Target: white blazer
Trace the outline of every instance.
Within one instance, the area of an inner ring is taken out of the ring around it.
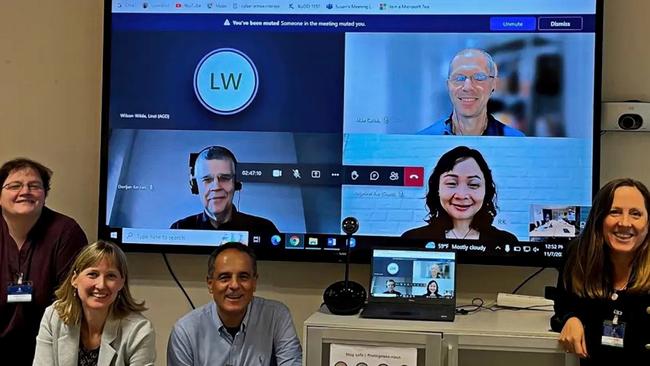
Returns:
[[[154,366],[155,356],[155,337],[154,330],[149,320],[139,313],[133,313],[121,319],[109,315],[103,329],[98,359],[98,366],[120,366],[124,365],[143,366]],[[41,322],[36,345],[35,357],[33,362],[33,366],[77,366],[80,340],[80,324],[68,326],[60,319],[56,310],[51,305],[46,309]]]

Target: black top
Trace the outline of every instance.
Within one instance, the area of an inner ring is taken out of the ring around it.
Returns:
[[[420,239],[436,241],[442,241],[446,240],[445,231],[440,225],[435,225],[429,224],[424,226],[408,230],[401,235],[402,238],[415,239]],[[482,242],[499,244],[502,243],[517,243],[518,239],[512,234],[506,231],[498,229],[491,225],[490,228],[486,230],[481,230],[479,233],[479,238]]]
[[[97,366],[99,353],[100,348],[99,347],[93,350],[86,350],[84,347],[80,345],[78,355],[78,366]]]
[[[568,319],[576,315],[581,321],[585,329],[586,346],[589,358],[580,361],[582,366],[605,365],[646,365],[650,364],[650,346],[650,294],[631,294],[626,291],[618,291],[616,301],[609,297],[604,299],[582,298],[566,290],[562,278],[564,271],[560,271],[554,307],[556,313],[551,319],[551,328],[559,333]],[[618,322],[625,322],[624,348],[601,345],[601,338],[603,331],[603,322],[607,320],[612,321],[614,316],[614,310],[622,311]]]
[[[209,217],[204,212],[184,218],[173,223],[170,228],[175,229],[212,230],[239,231],[247,231],[255,233],[274,234],[280,233],[278,229],[270,220],[263,218],[239,212],[233,207],[232,215],[229,221],[221,224],[216,229],[212,224]]]

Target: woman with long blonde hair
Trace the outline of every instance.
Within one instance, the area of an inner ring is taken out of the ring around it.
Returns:
[[[109,242],[99,241],[85,247],[76,258],[65,280],[57,290],[55,303],[47,308],[41,322],[33,365],[85,366],[134,365],[153,365],[155,358],[155,340],[154,331],[150,321],[140,314],[146,309],[143,302],[136,302],[129,291],[127,263],[125,254],[119,247]]]

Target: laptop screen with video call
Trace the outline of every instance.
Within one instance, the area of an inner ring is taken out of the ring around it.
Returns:
[[[374,249],[372,256],[372,270],[370,288],[370,301],[439,302],[443,303],[450,302],[455,302],[456,290],[456,252],[443,252],[427,250],[387,249]]]

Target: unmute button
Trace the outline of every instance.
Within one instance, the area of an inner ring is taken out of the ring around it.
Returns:
[[[519,31],[534,31],[536,28],[536,17],[490,17],[490,31],[504,31],[508,32]]]

